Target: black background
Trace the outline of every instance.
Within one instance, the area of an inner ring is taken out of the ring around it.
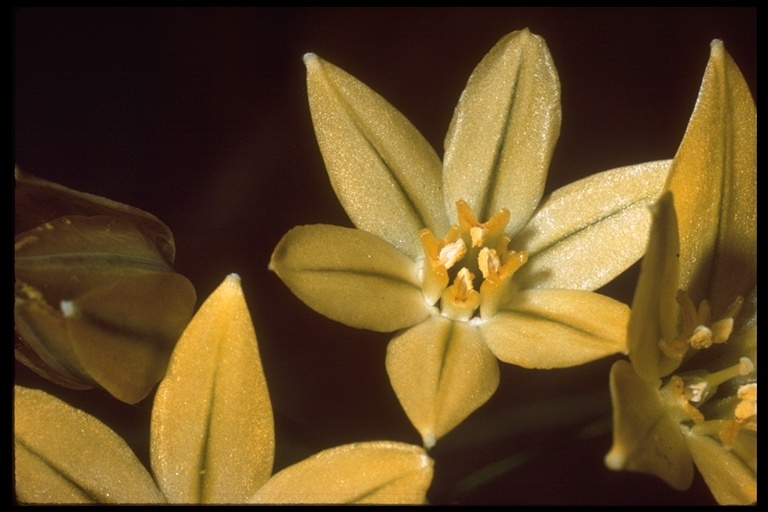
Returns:
[[[601,170],[674,156],[694,105],[713,38],[722,39],[756,95],[756,9],[403,8],[22,8],[14,12],[14,162],[25,171],[70,187],[139,207],[159,217],[173,230],[177,245],[176,269],[194,282],[200,302],[231,272],[240,274],[254,320],[276,420],[276,471],[327,447],[356,441],[386,439],[421,443],[395,398],[384,370],[384,354],[389,335],[351,329],[320,316],[296,299],[267,267],[272,249],[286,231],[297,224],[322,223],[352,226],[330,188],[313,132],[307,102],[302,54],[312,51],[358,77],[404,113],[442,155],[443,138],[455,105],[472,69],[495,42],[508,32],[526,27],[547,40],[562,83],[563,126],[550,170],[548,190]],[[428,496],[432,503],[513,504],[708,504],[714,501],[699,476],[689,492],[676,492],[651,476],[609,472],[601,462],[610,445],[608,371],[614,358],[567,370],[531,371],[504,365],[498,394],[434,448],[435,480]],[[146,438],[151,397],[134,407],[117,404],[99,392],[58,391],[17,366],[15,382],[44,387],[99,416],[130,441],[143,461],[147,459]],[[603,291],[628,302],[636,275],[636,266]],[[499,475],[483,484],[462,488],[465,476],[501,461]]]

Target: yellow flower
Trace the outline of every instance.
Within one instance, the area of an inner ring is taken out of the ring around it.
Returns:
[[[150,445],[151,475],[122,439],[97,419],[44,392],[16,386],[14,420],[16,497],[25,503],[423,503],[432,478],[433,462],[421,447],[389,441],[363,442],[328,449],[272,475],[274,454],[274,432],[272,411],[255,335],[238,276],[228,276],[195,315],[174,350],[168,373],[159,386],[152,411]]]
[[[695,463],[719,504],[748,504],[756,501],[756,225],[756,108],[744,79],[720,40],[711,44],[711,55],[691,120],[671,168],[666,192],[659,202],[632,307],[628,330],[629,362],[619,360],[611,370],[611,388],[614,406],[614,443],[605,460],[608,467],[655,474],[680,491],[691,486]]]
[[[447,134],[442,162],[430,145],[400,112],[355,78],[313,54],[306,54],[309,99],[314,128],[333,188],[357,229],[326,225],[299,226],[288,232],[276,247],[269,265],[297,296],[316,311],[350,326],[384,332],[398,331],[388,347],[386,367],[397,397],[428,448],[478,408],[497,390],[499,376],[498,360],[530,368],[569,367],[627,350],[624,337],[629,307],[592,291],[612,280],[642,255],[650,222],[649,205],[658,198],[668,171],[669,161],[643,164],[600,173],[560,189],[541,202],[549,162],[560,128],[560,87],[555,68],[543,39],[523,29],[503,37],[475,68],[460,99]]]
[[[196,294],[192,282],[172,269],[175,253],[173,235],[167,226],[147,212],[97,196],[80,192],[28,175],[16,169],[15,196],[15,300],[14,311],[16,359],[52,382],[74,389],[102,388],[124,402],[135,403],[145,398],[165,373],[172,350],[194,312]]]

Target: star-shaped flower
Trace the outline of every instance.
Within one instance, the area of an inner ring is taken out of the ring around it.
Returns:
[[[230,275],[199,309],[175,347],[168,370],[158,389],[152,409],[150,447],[151,475],[124,441],[99,420],[40,390],[16,387],[14,395],[15,480],[17,500],[29,503],[423,503],[432,478],[433,462],[421,447],[391,441],[363,442],[331,448],[273,474],[274,434],[272,411],[252,323],[237,275]]]
[[[629,360],[616,362],[611,372],[611,388],[614,406],[614,444],[605,461],[609,467],[655,474],[677,489],[686,490],[692,483],[695,463],[719,504],[749,504],[756,501],[756,249],[756,108],[745,80],[720,40],[711,44],[711,53],[696,105],[683,140],[671,167],[667,191],[659,202],[632,307],[628,330]]]
[[[600,173],[560,189],[541,202],[548,167],[560,127],[560,87],[555,67],[543,39],[523,29],[503,37],[473,71],[456,109],[445,142],[444,161],[400,112],[355,78],[313,54],[306,54],[310,108],[319,145],[335,192],[357,229],[325,225],[299,226],[288,232],[276,247],[270,265],[295,294],[316,311],[353,327],[396,333],[388,347],[386,364],[390,380],[403,408],[429,448],[495,393],[499,379],[498,360],[530,368],[568,367],[624,351],[628,306],[594,292],[642,256],[650,223],[649,205],[658,198],[668,171],[669,161],[643,164]]]

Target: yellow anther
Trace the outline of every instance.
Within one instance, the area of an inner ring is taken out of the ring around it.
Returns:
[[[494,214],[484,223],[479,222],[468,204],[462,200],[456,202],[459,225],[460,230],[464,234],[468,234],[473,247],[481,247],[485,245],[488,240],[492,245],[501,234],[509,221],[511,214],[505,207]]]
[[[442,265],[447,269],[450,269],[455,263],[463,258],[466,253],[466,245],[462,239],[460,239],[452,243],[447,243],[439,250],[438,263]]]
[[[740,310],[743,303],[743,297],[737,297],[728,309],[722,319],[712,323],[710,305],[707,300],[701,301],[698,312],[688,295],[682,290],[678,290],[676,298],[681,309],[682,319],[682,328],[679,336],[672,340],[660,340],[659,345],[662,352],[668,357],[675,360],[681,361],[685,355],[689,347],[696,349],[704,349],[716,344],[725,343],[733,332],[733,320]]]
[[[455,320],[464,321],[468,321],[473,315],[479,305],[481,300],[480,293],[474,289],[473,283],[474,275],[466,268],[462,268],[458,273],[453,284],[444,290],[441,300],[441,305],[443,314]]]

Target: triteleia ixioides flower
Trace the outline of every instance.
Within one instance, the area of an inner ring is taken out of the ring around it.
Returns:
[[[226,503],[359,503],[422,504],[432,479],[433,461],[420,446],[390,441],[359,442],[328,449],[273,474],[275,443],[272,409],[255,334],[238,275],[229,275],[198,310],[174,349],[167,375],[161,382],[153,404],[150,437],[151,472],[145,468],[124,440],[97,419],[45,392],[16,386],[14,394],[15,488],[17,498],[24,503],[175,503],[179,504]]]
[[[651,234],[634,298],[628,330],[629,361],[618,361],[611,370],[611,388],[614,406],[614,443],[605,460],[608,467],[654,474],[681,491],[690,487],[697,467],[719,504],[751,504],[757,500],[756,466],[757,404],[756,354],[756,108],[746,82],[721,41],[715,40],[692,117],[670,171],[667,191],[657,205]]]
[[[288,232],[275,249],[269,265],[299,298],[322,314],[353,327],[396,333],[387,348],[386,365],[392,386],[405,411],[428,448],[490,398],[499,384],[499,360],[529,368],[568,367],[626,351],[625,333],[629,307],[593,291],[611,280],[642,256],[650,223],[649,205],[658,198],[668,173],[669,161],[647,163],[603,172],[561,188],[542,200],[549,163],[559,132],[561,119],[559,78],[544,40],[525,29],[505,35],[475,68],[459,101],[446,137],[443,161],[403,115],[360,81],[314,54],[305,55],[310,107],[316,135],[334,190],[357,229],[326,225],[299,226]]]

